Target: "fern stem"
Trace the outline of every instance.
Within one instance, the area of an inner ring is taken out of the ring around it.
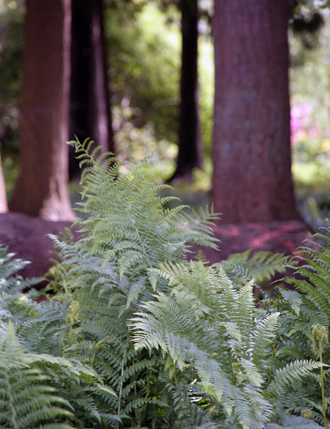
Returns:
[[[153,267],[150,260],[149,256],[146,250],[143,242],[139,232],[138,228],[136,228],[134,219],[131,217],[129,211],[128,211],[125,206],[124,209],[126,212],[128,217],[131,221],[133,225],[139,240],[144,253],[147,259],[149,266],[149,268],[153,268]]]
[[[72,338],[72,334],[73,324],[71,321],[70,325],[69,340],[68,348],[69,347],[71,347]]]
[[[136,375],[134,371],[134,394],[136,398],[137,395],[137,386]],[[134,367],[136,362],[134,358],[133,360],[133,365]]]
[[[177,389],[178,391],[179,389],[179,387],[177,379],[175,372],[174,373],[174,377],[175,385]],[[181,424],[181,428],[184,429],[184,424],[183,419],[180,419]]]
[[[277,335],[276,334],[272,347],[272,360],[274,359],[275,355],[275,351]],[[270,366],[270,368],[269,372],[267,385],[269,385],[271,380],[272,372],[272,366]]]
[[[98,342],[96,343],[94,351],[91,362],[91,366],[94,370],[94,362],[96,354],[96,353],[98,349],[106,340],[110,339],[112,335],[110,333],[109,335]]]
[[[13,425],[14,429],[19,429],[19,427],[16,420],[17,416],[17,415],[14,402],[13,400],[13,396],[11,392],[10,384],[10,380],[7,372],[6,372],[7,390],[9,398],[10,407],[12,411],[12,418],[11,418]]]
[[[322,348],[321,341],[319,341],[319,353],[321,366],[320,370],[321,382],[322,403],[322,407],[323,413],[322,411],[323,417],[323,424],[325,428],[327,426],[326,419],[326,405],[324,387],[324,378],[323,367]]]
[[[117,412],[118,417],[120,417],[121,407],[121,400],[123,388],[124,369],[125,361],[126,357],[127,343],[126,344],[124,347],[124,353],[122,362],[121,373],[121,378],[119,395],[118,400],[118,414]],[[117,422],[116,429],[120,428],[119,427],[119,422]]]
[[[278,334],[278,329],[276,324],[276,329],[274,341],[272,347],[272,362],[275,356],[275,352],[276,342]],[[272,371],[272,365],[270,365],[270,368],[268,378],[267,386],[269,385],[271,381]],[[276,311],[278,312],[279,310],[278,299],[276,302]]]

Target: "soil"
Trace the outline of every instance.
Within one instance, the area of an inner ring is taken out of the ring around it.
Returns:
[[[28,216],[21,213],[10,212],[6,213],[0,213],[0,244],[8,245],[8,251],[14,253],[16,258],[20,258],[32,262],[18,273],[24,277],[42,277],[52,265],[51,259],[56,259],[56,255],[51,253],[54,249],[51,239],[46,234],[53,234],[57,235],[66,228],[70,226],[72,222],[54,222],[38,218]]]
[[[275,253],[283,253],[287,255],[299,253],[299,247],[306,245],[305,240],[311,240],[311,231],[307,225],[300,221],[293,220],[291,221],[277,221],[261,223],[235,224],[220,224],[213,228],[215,237],[220,240],[218,252],[207,248],[202,250],[206,258],[212,263],[227,259],[230,254],[243,252],[251,248],[254,251],[269,251]]]

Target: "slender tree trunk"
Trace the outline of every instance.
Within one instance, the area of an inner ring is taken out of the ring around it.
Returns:
[[[70,112],[70,135],[71,139],[76,135],[81,141],[91,137],[97,146],[102,146],[102,152],[113,151],[112,120],[111,116],[109,88],[108,84],[106,42],[103,21],[103,0],[72,0],[72,20],[71,73]],[[80,175],[79,163],[75,158],[74,150],[71,150],[69,160],[69,170],[70,178]]]
[[[214,27],[216,85],[215,90],[213,160],[214,166],[212,195],[216,211],[223,213],[222,221],[229,223],[257,222],[300,218],[295,206],[291,173],[289,89],[288,80],[288,45],[287,36],[288,14],[288,0],[224,0],[215,2]]]
[[[179,151],[176,171],[171,179],[184,178],[191,180],[192,176],[192,169],[196,167],[201,168],[201,148],[199,124],[198,103],[198,0],[180,0],[182,16],[181,21],[182,43],[182,58],[181,75],[180,92],[181,98],[179,124]]]
[[[3,213],[8,211],[7,201],[5,185],[4,174],[3,176],[1,157],[1,152],[0,154],[0,213]]]
[[[67,188],[67,159],[68,119],[70,67],[70,33],[71,13],[70,0],[27,0],[27,9],[25,21],[25,41],[23,61],[23,81],[21,126],[20,130],[21,138],[21,149],[20,156],[21,170],[17,185],[11,205],[11,210],[25,213],[32,216],[38,216],[51,220],[65,220],[73,218]]]

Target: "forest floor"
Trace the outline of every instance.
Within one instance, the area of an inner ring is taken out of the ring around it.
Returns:
[[[230,254],[242,252],[251,248],[256,251],[262,250],[290,254],[295,253],[305,240],[311,238],[309,229],[303,222],[295,221],[273,221],[275,222],[234,225],[219,224],[213,228],[214,234],[219,240],[219,250],[205,248],[201,249],[207,260],[213,263],[226,259]],[[50,252],[54,250],[51,240],[46,234],[60,234],[65,228],[70,226],[71,222],[54,222],[30,217],[20,213],[9,212],[0,214],[0,243],[7,245],[9,252],[14,252],[17,257],[32,262],[19,273],[25,277],[43,276],[53,263],[49,260],[56,256]],[[198,251],[197,246],[193,250]]]

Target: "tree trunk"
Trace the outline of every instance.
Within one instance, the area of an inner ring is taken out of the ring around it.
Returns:
[[[114,151],[109,88],[108,84],[106,44],[103,20],[103,0],[72,0],[72,25],[71,33],[72,37],[71,56],[71,80],[70,103],[70,135],[71,139],[76,135],[82,141],[88,138],[94,140],[97,146],[102,146],[102,152]],[[69,172],[70,178],[80,175],[79,163],[75,158],[73,147],[69,159]]]
[[[71,13],[70,0],[27,0],[27,5],[25,23],[25,41],[23,61],[23,81],[21,126],[20,130],[21,140],[20,162],[21,168],[20,174],[12,202],[10,206],[11,210],[22,212],[31,216],[38,216],[50,220],[68,220],[74,217],[71,209],[67,187],[67,158],[68,118],[70,67],[70,33]]]
[[[201,168],[201,148],[199,124],[198,103],[198,0],[181,0],[181,11],[182,15],[181,22],[182,44],[182,60],[181,73],[180,94],[181,98],[179,124],[179,151],[176,170],[171,180],[179,178],[192,179],[192,169],[196,167]]]
[[[212,195],[216,212],[223,212],[222,221],[228,223],[239,223],[294,219],[300,218],[295,206],[291,173],[290,131],[290,115],[288,73],[289,62],[287,34],[288,18],[288,0],[223,0],[215,3],[215,11],[213,28],[215,48],[215,91],[214,124],[213,159],[214,166]]]
[[[8,211],[7,201],[5,185],[4,174],[3,176],[1,157],[1,152],[0,154],[0,213],[3,213]]]

